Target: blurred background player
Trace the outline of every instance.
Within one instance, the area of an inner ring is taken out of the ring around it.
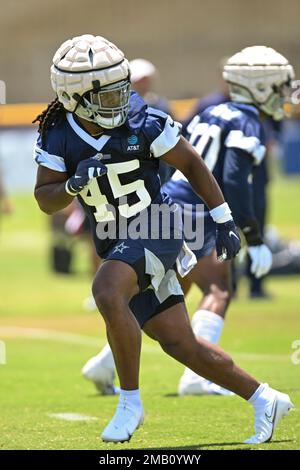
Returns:
[[[92,241],[92,237],[89,222],[81,206],[77,201],[73,201],[68,207],[54,214],[50,218],[51,240],[50,253],[51,267],[55,273],[70,274],[75,273],[74,266],[75,259],[78,254],[76,245],[83,240],[90,250],[89,262],[89,271],[93,277],[100,264],[100,260],[96,252]],[[83,301],[83,305],[86,310],[95,310],[96,306],[92,298],[89,297]]]
[[[281,126],[279,121],[275,121],[271,116],[262,116],[262,123],[265,131],[266,143],[266,154],[260,165],[255,166],[253,170],[253,204],[255,215],[259,224],[261,232],[264,234],[268,211],[268,204],[267,189],[270,178],[268,168],[268,163],[273,150],[277,148],[279,143]],[[229,57],[223,57],[219,64],[218,73],[222,78],[219,82],[219,89],[204,97],[197,101],[189,115],[183,122],[183,135],[187,135],[187,127],[195,115],[200,114],[207,108],[230,101],[230,96],[228,83],[223,78],[223,69]],[[249,299],[270,299],[264,288],[264,282],[266,275],[258,278],[251,273],[251,260],[248,255],[246,258],[246,268],[245,273],[249,283]],[[237,263],[232,263],[232,285],[233,293],[236,294],[240,274],[240,270],[236,270],[235,265]]]
[[[225,193],[233,209],[234,218],[244,233],[251,262],[251,272],[257,279],[267,273],[271,267],[272,257],[271,253],[264,243],[260,225],[254,212],[252,178],[256,167],[260,165],[266,152],[264,132],[261,121],[264,116],[271,116],[278,120],[283,118],[284,88],[289,89],[294,70],[285,58],[272,49],[262,46],[255,46],[245,49],[228,60],[224,67],[223,75],[229,86],[229,91],[232,101],[225,104],[210,107],[200,114],[196,114],[186,128],[186,136],[204,159]],[[192,322],[195,335],[214,343],[218,342],[223,328],[225,315],[231,299],[231,263],[219,263],[216,259],[214,230],[214,224],[206,208],[204,219],[205,236],[203,248],[194,251],[198,260],[198,265],[181,282],[185,295],[192,283],[196,283],[204,295]],[[91,358],[83,368],[83,375],[94,382],[97,388],[104,393],[116,393],[112,380],[114,372],[112,356],[107,345],[99,355]],[[172,178],[163,188],[178,205],[204,203],[193,191],[190,185],[180,172],[176,171]],[[179,394],[227,394],[225,390],[199,377],[191,371],[186,370],[180,382]],[[203,218],[202,213],[193,216]]]
[[[66,230],[66,222],[75,209],[74,204],[70,204],[68,207],[54,214],[50,218],[51,241],[50,246],[50,258],[51,268],[55,273],[70,274],[73,259],[74,249],[73,251],[75,239],[71,233]]]
[[[245,49],[228,59],[223,71],[223,79],[228,82],[231,101],[207,109],[194,117],[187,127],[186,136],[204,158],[206,163],[215,176],[232,208],[234,219],[243,232],[247,246],[247,251],[251,261],[250,269],[252,276],[259,279],[270,270],[272,262],[271,252],[264,242],[261,222],[257,216],[258,211],[254,204],[253,195],[253,175],[262,162],[266,152],[265,134],[262,122],[264,118],[270,117],[278,121],[284,118],[283,106],[287,95],[291,93],[291,82],[294,77],[293,68],[283,56],[272,49],[264,46],[253,46]],[[205,218],[205,245],[201,252],[194,252],[200,261],[187,278],[183,280],[184,292],[188,291],[193,281],[202,291],[204,296],[192,320],[193,330],[197,337],[202,337],[214,343],[218,343],[224,324],[224,318],[232,297],[231,263],[218,264],[214,261],[213,250],[214,241],[211,235],[210,218]],[[224,390],[199,377],[187,368],[180,381],[178,390],[180,394],[227,393]],[[165,189],[176,203],[189,202],[195,204],[201,202],[195,195],[182,175],[176,172],[170,182],[165,185]],[[257,192],[257,197],[262,196],[261,191]],[[265,207],[264,199],[261,205]]]
[[[283,108],[287,95],[291,93],[291,83],[294,76],[293,68],[283,56],[272,49],[264,46],[253,46],[245,49],[231,57],[224,66],[223,77],[228,83],[231,101],[208,108],[199,115],[195,116],[187,127],[186,136],[204,158],[223,190],[232,208],[235,220],[243,232],[247,246],[247,251],[251,261],[250,272],[258,280],[270,270],[272,263],[271,252],[264,242],[261,224],[258,218],[253,196],[253,175],[262,162],[266,152],[265,132],[262,122],[267,116],[279,121],[285,116]],[[212,342],[218,342],[224,325],[224,318],[232,296],[230,263],[216,265],[211,253],[200,260],[187,279],[183,281],[185,293],[194,281],[205,295],[192,319],[193,331],[197,337],[203,337]],[[178,390],[180,394],[195,394],[216,393],[214,385],[186,369],[180,381]],[[197,203],[197,198],[193,197],[193,193],[187,182],[176,172],[171,181],[164,186],[175,202],[183,201]],[[209,217],[205,222],[205,235],[209,237],[211,230]],[[257,197],[263,197],[263,191],[257,191]],[[214,242],[205,241],[207,247]],[[265,206],[264,199],[261,206]],[[196,253],[197,258],[202,256]]]

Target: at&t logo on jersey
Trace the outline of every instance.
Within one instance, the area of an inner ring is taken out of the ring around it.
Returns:
[[[127,152],[134,151],[139,151],[140,149],[140,145],[138,143],[138,137],[135,135],[131,135],[127,140],[128,145],[127,146]]]

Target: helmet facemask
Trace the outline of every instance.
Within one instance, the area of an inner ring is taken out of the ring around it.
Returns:
[[[272,91],[265,102],[259,102],[253,95],[250,90],[245,87],[233,83],[229,83],[229,87],[231,99],[236,102],[252,104],[269,116],[270,116],[275,120],[281,120],[287,116],[284,107],[285,103],[290,103],[291,101],[292,83],[290,79],[288,81],[279,85],[272,85]]]
[[[265,103],[259,106],[261,110],[278,122],[280,120],[288,116],[287,115],[284,108],[285,103],[291,103],[291,91],[292,93],[291,81],[289,81],[284,83],[279,86],[275,85],[273,87],[273,92]]]
[[[130,83],[128,79],[102,87],[98,87],[88,91],[80,98],[78,105],[74,111],[76,115],[91,122],[93,122],[104,128],[111,129],[117,127],[119,127],[125,123],[128,114],[130,93]]]

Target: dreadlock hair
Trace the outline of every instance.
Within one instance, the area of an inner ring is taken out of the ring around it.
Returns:
[[[42,143],[44,143],[45,138],[47,131],[57,123],[64,117],[66,112],[61,101],[60,103],[57,96],[53,101],[48,104],[47,108],[42,111],[42,113],[37,116],[31,123],[39,122],[38,132],[41,136]]]

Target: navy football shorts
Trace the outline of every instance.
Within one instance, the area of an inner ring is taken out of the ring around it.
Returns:
[[[160,313],[177,304],[184,302],[184,298],[183,293],[179,294],[179,288],[176,294],[171,294],[164,301],[160,302],[152,288],[149,288],[144,291],[134,296],[130,301],[129,306],[139,324],[142,329],[147,321]],[[174,282],[177,282],[180,289],[178,281],[175,275]]]
[[[130,307],[141,327],[152,317],[157,314],[178,303],[183,302],[183,293],[177,278],[175,265],[177,257],[182,247],[183,239],[161,239],[157,240],[151,239],[140,239],[134,240],[129,238],[118,240],[105,256],[104,262],[110,260],[118,260],[129,264],[136,272],[140,289],[140,293],[133,297],[130,303]]]

